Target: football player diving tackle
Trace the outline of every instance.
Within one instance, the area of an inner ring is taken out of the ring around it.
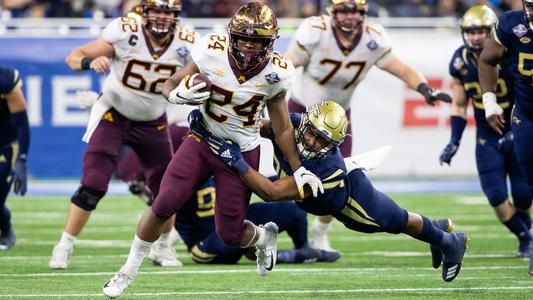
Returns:
[[[361,170],[356,168],[347,168],[338,147],[345,137],[348,123],[344,109],[334,101],[324,101],[309,107],[305,114],[291,114],[291,121],[297,130],[295,134],[300,157],[304,166],[321,178],[325,193],[315,196],[306,190],[304,198],[300,198],[292,173],[280,151],[269,121],[262,121],[261,126],[261,135],[274,143],[275,167],[281,179],[273,182],[252,168],[243,160],[238,146],[233,142],[216,138],[208,134],[202,126],[201,114],[194,116],[190,125],[192,131],[206,139],[212,151],[218,155],[226,164],[233,167],[253,192],[266,201],[275,201],[295,199],[297,205],[306,212],[317,215],[330,214],[351,230],[368,233],[383,232],[396,234],[402,232],[429,244],[432,256],[433,267],[438,268],[442,264],[442,279],[447,282],[452,281],[459,273],[468,242],[467,234],[460,232],[452,232],[453,226],[449,219],[431,221],[422,215],[410,212],[400,207],[390,198],[374,188],[369,180]]]

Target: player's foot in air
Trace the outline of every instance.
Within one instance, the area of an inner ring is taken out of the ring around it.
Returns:
[[[57,244],[53,249],[52,255],[50,260],[49,263],[49,268],[54,269],[66,269],[68,268],[69,260],[70,256],[72,255],[73,249],[72,247],[65,246],[61,244]]]
[[[7,250],[11,248],[15,245],[16,240],[16,236],[14,231],[12,227],[10,230],[5,233],[2,233],[0,236],[0,251],[5,250]]]
[[[257,266],[258,273],[262,276],[266,276],[274,267],[276,263],[277,259],[277,244],[278,226],[272,222],[268,222],[263,226],[265,230],[265,242],[263,247],[256,246]]]
[[[154,197],[145,182],[141,181],[128,181],[127,184],[131,193],[138,196],[140,198],[150,207],[154,200]]]
[[[155,242],[152,246],[148,255],[148,258],[153,261],[154,265],[166,267],[179,267],[183,266],[182,262],[177,259],[176,253],[173,247],[169,245],[159,242]]]
[[[122,268],[111,278],[111,279],[104,284],[103,289],[103,294],[110,298],[116,298],[122,295],[123,291],[134,281],[134,276],[125,273]]]
[[[440,266],[442,262],[442,251],[440,247],[436,245],[431,245],[430,243],[430,249],[432,257],[432,264],[433,268],[438,269]],[[455,228],[453,222],[449,219],[440,219],[438,220],[432,220],[432,224],[442,230],[449,233],[453,232]]]
[[[451,246],[446,249],[442,249],[443,257],[443,262],[442,277],[444,281],[449,282],[455,279],[460,271],[464,255],[466,251],[469,239],[466,233],[458,232],[453,232],[449,234],[451,234],[454,240],[454,242]]]

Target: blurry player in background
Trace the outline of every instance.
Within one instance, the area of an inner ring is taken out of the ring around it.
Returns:
[[[459,273],[468,240],[466,233],[455,232],[451,233],[453,226],[449,219],[431,221],[422,215],[410,212],[400,207],[390,198],[374,188],[371,182],[359,168],[347,168],[338,147],[345,140],[348,123],[347,117],[342,107],[333,101],[325,101],[308,107],[306,114],[291,113],[291,120],[297,131],[297,142],[299,146],[299,154],[303,164],[322,179],[325,193],[318,195],[307,194],[301,199],[295,185],[292,172],[279,149],[276,136],[268,121],[261,122],[261,135],[274,143],[275,167],[281,179],[273,182],[248,166],[234,142],[229,142],[210,136],[207,132],[203,135],[213,151],[227,164],[233,167],[253,192],[266,201],[278,201],[293,199],[300,208],[309,213],[317,215],[332,215],[350,230],[367,233],[384,232],[396,234],[402,232],[414,238],[430,244],[433,268],[437,268],[443,265],[442,277],[445,282],[452,281]],[[191,130],[202,131],[201,122],[191,123]]]
[[[12,227],[10,211],[5,203],[12,183],[14,186],[14,192],[18,195],[24,196],[27,190],[27,168],[26,166],[30,135],[30,131],[24,96],[21,90],[22,81],[17,70],[3,67],[0,66],[0,250],[6,250],[14,246],[16,241],[15,233]]]
[[[297,30],[285,56],[290,59],[296,68],[301,67],[296,73],[295,84],[291,90],[289,105],[289,112],[305,113],[305,107],[318,103],[324,99],[333,99],[344,108],[350,120],[351,99],[355,89],[374,65],[404,81],[410,88],[416,90],[422,94],[428,104],[433,105],[436,100],[451,102],[450,96],[435,90],[428,85],[426,79],[418,72],[403,62],[392,53],[392,46],[388,35],[380,24],[371,23],[366,20],[368,8],[367,0],[331,0],[328,9],[329,15],[316,16],[305,19]],[[331,250],[327,234],[329,226],[332,220],[331,216],[316,217],[312,227],[311,243],[312,247]],[[348,138],[340,147],[342,155],[346,157],[352,156],[352,138]],[[352,131],[350,124],[346,134],[351,135]]]
[[[110,178],[115,169],[120,151],[124,144],[130,146],[138,155],[147,175],[147,183],[151,191],[157,196],[161,179],[172,154],[165,112],[168,103],[161,94],[163,84],[169,76],[188,62],[190,50],[197,39],[196,33],[178,28],[181,0],[142,0],[142,16],[134,13],[116,19],[105,27],[102,37],[73,50],[65,60],[73,71],[92,70],[101,73],[110,72],[106,79],[102,95],[92,108],[88,129],[84,138],[89,143],[83,159],[83,174],[81,185],[72,197],[66,224],[59,243],[55,246],[48,267],[55,269],[66,269],[75,239],[80,233],[98,202],[106,193]],[[166,247],[166,252],[161,254],[169,265],[180,265],[171,249]],[[173,223],[169,223],[165,232],[169,232]]]
[[[272,51],[274,42],[278,36],[277,21],[271,9],[263,4],[252,2],[243,6],[233,15],[228,26],[228,34],[211,34],[206,36],[196,45],[191,54],[193,61],[169,78],[165,83],[164,95],[169,97],[169,102],[177,104],[192,104],[201,105],[200,109],[205,118],[205,125],[212,134],[220,138],[234,139],[241,148],[245,160],[256,170],[259,166],[259,117],[266,106],[283,152],[295,175],[298,190],[303,194],[304,186],[310,185],[315,195],[322,186],[319,179],[301,165],[296,148],[294,129],[289,121],[285,97],[292,80],[294,69],[291,63]],[[161,184],[161,191],[150,208],[145,213],[140,222],[126,263],[103,287],[104,294],[109,297],[119,297],[138,274],[139,268],[151,245],[160,235],[164,222],[175,213],[180,211],[186,202],[210,176],[214,176],[216,188],[215,223],[216,232],[222,241],[229,246],[257,247],[257,269],[260,275],[267,275],[276,263],[278,226],[270,221],[260,228],[245,219],[251,192],[235,173],[212,153],[205,141],[191,135],[185,139],[168,166]],[[194,74],[200,72],[205,73],[212,85],[211,91],[199,91],[206,86],[206,82],[194,84]]]
[[[498,67],[498,76],[496,93],[498,105],[504,110],[505,126],[502,130],[503,137],[494,131],[486,121],[480,90],[477,68],[477,62],[486,40],[490,35],[498,19],[495,13],[488,6],[474,6],[466,12],[460,22],[464,45],[455,51],[449,66],[449,71],[453,79],[452,85],[453,99],[451,106],[451,139],[441,154],[439,159],[441,164],[445,163],[450,164],[452,158],[458,150],[462,134],[467,123],[467,106],[469,99],[472,99],[476,123],[476,162],[482,189],[499,220],[517,237],[520,242],[517,255],[522,258],[528,256],[528,248],[531,238],[529,231],[531,224],[531,218],[529,212],[532,200],[526,181],[518,164],[515,156],[510,121],[511,110],[514,104],[512,75],[504,68]],[[509,176],[514,205],[508,199],[507,176]]]

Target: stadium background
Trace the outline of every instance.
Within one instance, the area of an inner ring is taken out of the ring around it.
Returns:
[[[104,25],[134,1],[84,1],[81,7],[79,1],[22,1],[4,1],[4,8],[0,13],[0,64],[19,68],[24,82],[23,90],[27,98],[32,137],[29,158],[29,173],[32,179],[78,179],[81,172],[81,159],[85,145],[81,139],[89,114],[76,106],[75,91],[91,89],[98,91],[103,80],[93,72],[74,73],[67,68],[64,59],[70,50],[98,36]],[[384,163],[372,176],[418,179],[439,176],[471,178],[476,175],[474,155],[475,133],[473,119],[465,132],[459,152],[454,158],[451,167],[438,165],[438,155],[449,139],[449,104],[428,107],[419,94],[408,89],[401,81],[375,67],[356,90],[352,107],[352,122],[354,126],[354,155],[390,143],[394,148]],[[395,54],[423,73],[433,86],[449,92],[450,78],[447,73],[449,60],[453,52],[462,42],[458,27],[458,18],[469,5],[484,3],[501,10],[498,6],[512,5],[513,1],[502,2],[480,1],[431,0],[387,1],[370,1],[370,13],[374,21],[384,24],[392,40]],[[225,31],[226,18],[192,18],[213,15],[218,17],[229,15],[242,1],[201,1],[184,1],[183,25],[195,28],[202,34],[212,31]],[[280,16],[280,37],[275,46],[276,50],[284,52],[300,19],[286,17],[300,17],[313,14],[326,5],[328,1],[269,1]],[[264,143],[262,169],[267,173],[272,172],[269,159],[271,147]],[[84,18],[64,18],[72,16]]]

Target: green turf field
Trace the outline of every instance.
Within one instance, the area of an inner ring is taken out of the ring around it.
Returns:
[[[344,253],[339,261],[331,264],[321,263],[302,265],[278,265],[273,273],[261,278],[256,272],[255,262],[244,259],[236,266],[207,266],[193,264],[185,252],[184,244],[178,244],[177,249],[180,258],[185,264],[184,268],[168,269],[152,266],[149,261],[145,261],[140,274],[121,299],[170,299],[179,298],[210,299],[214,298],[271,299],[315,298],[330,299],[404,299],[408,298],[433,299],[533,299],[533,278],[527,274],[527,261],[514,258],[518,242],[496,219],[482,195],[398,195],[393,198],[402,206],[410,210],[422,213],[431,218],[451,217],[458,230],[468,232],[471,239],[461,274],[451,283],[442,282],[440,271],[432,269],[428,247],[423,243],[405,236],[380,234],[368,235],[349,231],[337,222],[333,225],[330,236],[333,246]],[[137,222],[145,207],[138,198],[114,196],[103,200],[77,242],[69,271],[50,271],[47,266],[52,248],[59,238],[66,215],[68,197],[47,197],[9,198],[8,204],[12,210],[14,224],[18,239],[16,248],[0,253],[0,299],[13,298],[26,299],[30,298],[77,299],[102,298],[101,287],[125,261]],[[287,236],[282,233],[279,240],[279,248],[292,246]]]

